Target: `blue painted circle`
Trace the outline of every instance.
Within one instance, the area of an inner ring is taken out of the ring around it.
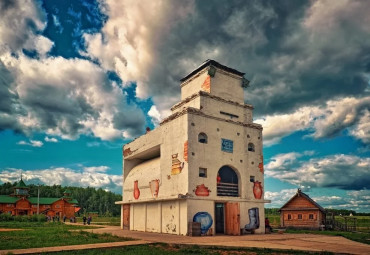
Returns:
[[[211,216],[208,212],[199,212],[195,214],[193,218],[193,222],[197,222],[201,223],[201,233],[203,234],[207,233],[207,232],[212,225],[213,224],[213,220]]]

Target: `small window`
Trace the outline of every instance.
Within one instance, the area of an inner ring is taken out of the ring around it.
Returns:
[[[312,220],[314,219],[314,215],[313,214],[309,214],[309,219]]]
[[[255,151],[255,147],[253,143],[249,143],[248,146],[248,151],[254,152]]]
[[[298,214],[298,219],[302,219],[302,214]]]
[[[60,208],[60,205],[57,205],[54,207],[59,208]]]
[[[204,133],[200,133],[198,136],[198,142],[201,143],[205,143],[206,144],[208,139],[206,134]]]
[[[291,220],[291,214],[288,214],[288,220]]]
[[[206,178],[207,176],[207,169],[205,168],[199,168],[199,177],[201,177]]]
[[[255,176],[250,176],[250,182],[255,182]]]

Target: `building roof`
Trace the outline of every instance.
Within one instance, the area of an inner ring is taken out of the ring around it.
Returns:
[[[209,60],[207,60],[185,77],[180,80],[182,82],[183,82],[192,76],[197,73],[201,70],[208,66],[213,66],[223,70],[240,76],[244,76],[245,73],[241,72],[223,65],[213,60],[207,59]]]
[[[68,189],[67,189],[62,193],[67,194],[71,194],[71,191]]]
[[[0,195],[0,203],[13,203],[15,204],[20,198],[7,195]],[[40,197],[39,200],[39,204],[51,205],[52,204],[57,201],[61,199],[62,198],[46,198]],[[37,204],[38,202],[38,198],[36,197],[28,197],[30,198],[25,198],[32,204]],[[73,204],[78,204],[78,201],[75,199],[70,199],[72,200],[67,200],[68,203]]]
[[[15,203],[20,199],[22,198],[16,197],[15,197],[7,195],[0,195],[0,203]]]
[[[294,199],[299,196],[300,196],[306,199],[319,209],[320,211],[325,212],[325,209],[322,207],[308,196],[308,195],[302,192],[301,189],[298,189],[296,194],[287,202],[279,209],[279,211],[284,210],[287,205]],[[303,210],[306,209],[310,209],[308,208],[299,208]]]
[[[21,179],[14,188],[29,188],[27,186],[22,179]]]

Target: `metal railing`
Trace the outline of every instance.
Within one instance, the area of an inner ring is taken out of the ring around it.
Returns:
[[[229,183],[225,183],[221,182],[217,184],[217,196],[225,196],[238,197],[239,195],[239,191],[238,184]]]

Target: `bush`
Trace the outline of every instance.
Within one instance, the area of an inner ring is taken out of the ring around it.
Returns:
[[[3,213],[1,214],[0,215],[0,221],[12,221],[13,219],[12,215],[8,213]]]

